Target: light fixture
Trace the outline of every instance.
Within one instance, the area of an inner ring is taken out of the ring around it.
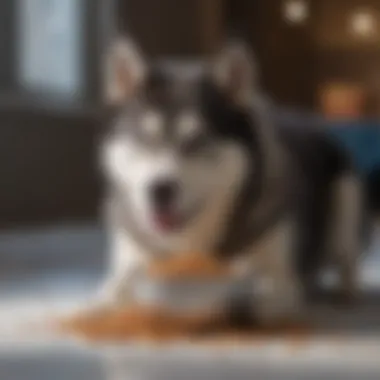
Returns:
[[[293,24],[300,24],[304,22],[308,18],[309,14],[309,4],[307,0],[288,0],[284,2],[283,14],[284,18],[288,23]]]
[[[350,28],[352,32],[356,35],[360,37],[369,37],[375,33],[377,28],[375,15],[368,10],[355,11],[352,15],[350,21]]]

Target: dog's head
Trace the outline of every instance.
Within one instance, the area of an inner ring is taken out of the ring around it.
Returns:
[[[106,140],[104,156],[108,178],[128,197],[135,221],[144,229],[162,234],[169,234],[185,228],[197,219],[219,198],[231,198],[241,184],[251,157],[249,153],[254,139],[249,116],[249,106],[254,86],[255,74],[250,52],[240,44],[232,43],[225,47],[216,58],[205,64],[189,65],[149,64],[132,42],[122,38],[114,44],[108,57],[106,90],[107,100],[118,112],[112,131]]]

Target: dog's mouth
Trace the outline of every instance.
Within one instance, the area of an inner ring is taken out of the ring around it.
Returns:
[[[161,232],[166,232],[166,233],[178,231],[188,225],[198,212],[200,208],[200,203],[191,207],[186,210],[180,210],[174,207],[167,207],[159,209],[154,210],[153,215],[153,221],[156,228]]]
[[[179,229],[183,224],[182,219],[183,219],[180,213],[179,213],[174,210],[156,210],[154,213],[153,217],[155,226],[161,231],[168,232]]]

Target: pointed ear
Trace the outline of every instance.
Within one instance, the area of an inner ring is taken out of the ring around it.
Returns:
[[[255,89],[257,76],[256,69],[256,65],[253,53],[242,41],[230,41],[221,51],[214,60],[213,69],[213,75],[217,84],[227,95],[232,101],[241,106],[245,106],[249,104]]]
[[[141,53],[135,44],[129,38],[118,38],[112,45],[106,57],[105,92],[105,99],[108,105],[119,105],[126,101],[136,93],[143,83],[146,76],[146,72],[147,70],[145,61]]]

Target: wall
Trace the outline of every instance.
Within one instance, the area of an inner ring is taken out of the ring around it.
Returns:
[[[222,0],[159,0],[131,0],[125,1],[119,0],[117,7],[117,22],[121,30],[126,31],[135,37],[144,50],[151,56],[171,55],[190,56],[210,52],[220,41],[222,30]]]
[[[337,80],[357,83],[363,85],[369,96],[368,110],[369,114],[380,114],[380,78],[379,74],[380,60],[380,3],[376,0],[338,0],[334,1],[324,0],[318,0],[317,4],[314,23],[313,38],[317,60],[315,75],[317,83],[323,83],[332,80]],[[362,10],[370,10],[377,23],[377,29],[373,35],[366,37],[359,37],[350,32],[349,21],[353,13]]]
[[[78,115],[62,112],[57,113],[44,110],[21,109],[9,106],[0,110],[0,178],[2,179],[0,189],[0,226],[24,223],[42,223],[48,221],[78,218],[92,218],[96,216],[100,190],[95,160],[95,143],[99,130],[99,122],[96,117],[87,115]]]
[[[283,0],[272,0],[268,1],[260,0],[253,1],[247,0],[229,0],[227,22],[230,28],[248,40],[254,47],[260,66],[261,81],[264,88],[269,94],[282,104],[295,105],[310,107],[312,102],[313,76],[314,60],[313,51],[310,41],[311,24],[307,24],[299,26],[290,26],[284,22],[282,11]]]
[[[15,54],[18,41],[15,34],[16,28],[16,2],[12,0],[0,1],[0,172],[0,226],[46,223],[66,219],[86,219],[96,217],[99,200],[100,187],[96,171],[95,157],[96,137],[99,131],[101,113],[96,110],[96,105],[99,100],[99,85],[101,73],[99,59],[105,32],[103,5],[103,0],[85,0],[81,2],[85,8],[81,25],[85,42],[82,50],[84,58],[83,64],[85,89],[82,101],[69,104],[42,94],[30,96],[18,83],[15,70],[19,63]],[[91,110],[84,107],[84,102],[88,105],[93,104]]]

